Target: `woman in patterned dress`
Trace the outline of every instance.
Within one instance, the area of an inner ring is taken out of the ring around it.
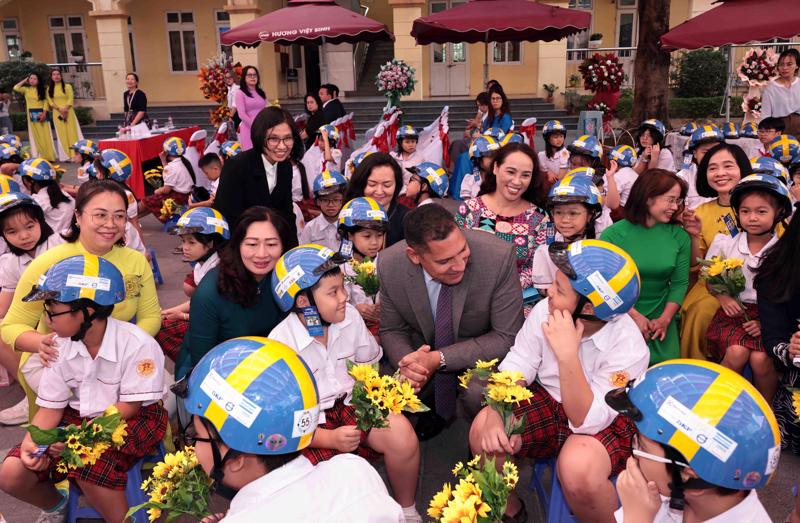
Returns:
[[[546,241],[547,218],[542,208],[542,177],[539,170],[538,158],[528,145],[518,143],[512,143],[507,145],[498,152],[477,197],[468,200],[461,204],[456,215],[456,222],[460,228],[482,230],[495,235],[514,245],[517,259],[517,267],[523,292],[533,286],[532,269],[534,253],[537,247]]]

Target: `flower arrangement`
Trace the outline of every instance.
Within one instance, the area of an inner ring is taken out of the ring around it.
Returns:
[[[155,189],[161,188],[164,184],[163,179],[163,166],[159,166],[144,172],[143,174],[145,181]]]
[[[407,96],[413,92],[416,82],[414,75],[415,69],[410,66],[402,60],[393,59],[381,66],[375,81],[377,88],[380,93],[388,98],[388,103],[395,107],[401,96]]]
[[[752,49],[748,50],[737,70],[739,78],[751,86],[764,86],[773,78],[777,75],[777,59],[778,55],[771,48],[766,50],[760,49]]]
[[[752,114],[753,118],[757,120],[762,116],[760,114],[762,106],[762,100],[760,96],[755,96],[753,97],[745,98],[742,104],[742,108],[743,112]]]
[[[608,116],[610,117],[613,111],[605,102],[599,101],[596,101],[587,103],[587,110],[599,111],[603,113],[603,117],[605,118]]]
[[[611,53],[604,54],[594,53],[593,55],[582,62],[579,67],[579,71],[583,78],[584,84],[584,88],[593,92],[600,92],[619,91],[621,85],[625,78],[625,74],[617,56]]]
[[[786,387],[791,392],[792,398],[792,404],[795,416],[796,416],[795,421],[800,423],[800,388],[796,388]]]
[[[348,371],[355,381],[352,392],[351,405],[354,407],[357,419],[357,428],[364,431],[374,428],[383,428],[388,426],[387,419],[389,414],[398,414],[403,411],[411,413],[425,412],[429,410],[418,398],[409,382],[400,380],[396,376],[380,376],[378,372],[378,364],[355,364],[348,360],[347,365]]]
[[[162,222],[166,222],[174,217],[182,215],[185,211],[184,207],[179,205],[175,200],[171,198],[166,198],[163,203],[160,212]]]
[[[230,116],[230,111],[227,105],[227,98],[228,90],[225,80],[226,73],[233,73],[236,77],[240,76],[242,67],[239,63],[234,64],[230,58],[222,52],[207,61],[198,74],[200,82],[200,88],[204,98],[217,102],[218,106],[210,112],[210,118],[212,123],[217,127],[223,121]]]
[[[69,425],[45,430],[31,424],[26,427],[33,441],[39,446],[48,446],[58,443],[65,443],[64,449],[60,453],[60,460],[56,466],[57,471],[63,473],[90,465],[94,465],[99,457],[109,448],[120,448],[123,444],[127,426],[116,407],[112,405],[105,410],[103,414],[89,421],[83,420],[80,425]]]
[[[484,404],[489,406],[499,413],[503,420],[506,435],[520,434],[524,428],[524,419],[518,418],[513,413],[514,406],[519,405],[521,401],[530,399],[533,395],[529,389],[518,384],[525,379],[519,371],[495,371],[499,359],[487,361],[477,360],[475,368],[469,369],[459,377],[460,384],[465,390],[473,377],[489,381],[484,391]]]
[[[370,297],[374,304],[379,290],[379,279],[377,274],[376,263],[366,256],[361,263],[352,258],[349,263],[355,272],[355,276],[348,276],[346,280],[350,283],[356,284],[361,287],[367,297]]]
[[[518,468],[508,460],[502,465],[502,472],[498,472],[494,459],[486,459],[480,466],[480,456],[476,456],[465,467],[461,462],[457,463],[452,472],[460,480],[453,489],[448,482],[431,500],[426,514],[439,522],[470,522],[485,523],[500,522],[506,509],[507,499],[519,480]]]
[[[163,511],[167,513],[166,521],[170,522],[183,515],[189,515],[198,520],[205,518],[208,514],[208,509],[211,481],[200,466],[193,447],[189,446],[182,451],[167,454],[162,462],[158,463],[154,468],[151,476],[142,483],[141,489],[148,492],[149,500],[143,504],[130,508],[126,516],[129,517],[144,507],[148,509],[149,521],[154,521],[160,517]]]
[[[741,293],[745,288],[745,277],[742,270],[743,264],[743,260],[738,258],[726,258],[723,256],[715,256],[710,259],[712,260],[698,259],[700,266],[700,279],[705,281],[707,288],[714,293],[728,296],[735,299],[744,310],[739,297]],[[750,321],[745,311],[744,316],[746,321]]]

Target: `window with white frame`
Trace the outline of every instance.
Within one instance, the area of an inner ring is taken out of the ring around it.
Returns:
[[[492,44],[492,64],[515,63],[520,63],[522,60],[522,48],[520,42],[504,42],[500,43],[496,42]]]
[[[593,6],[592,5],[592,0],[569,0],[569,8],[591,10]]]
[[[21,51],[21,40],[19,35],[18,22],[16,18],[8,18],[2,20],[2,26],[5,39],[6,48],[8,52],[9,59],[19,58]]]
[[[166,14],[166,21],[170,54],[171,69],[175,72],[190,71],[196,71],[198,67],[196,43],[195,23],[192,11],[168,11]]]
[[[230,16],[228,12],[223,10],[215,10],[215,23],[217,38],[217,43],[221,53],[225,54],[228,58],[232,60],[232,47],[228,45],[223,45],[221,41],[222,34],[230,30]]]
[[[86,60],[85,35],[82,15],[68,15],[66,16],[52,16],[48,18],[48,23],[50,30],[52,39],[54,60],[58,63],[81,62]]]
[[[588,57],[588,52],[584,51],[571,51],[574,49],[584,49],[588,48],[589,37],[592,32],[591,28],[588,30],[582,31],[567,37],[567,61],[581,61]],[[593,0],[569,0],[569,8],[583,10],[591,12],[593,9]]]

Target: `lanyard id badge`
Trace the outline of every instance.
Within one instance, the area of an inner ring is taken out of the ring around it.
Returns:
[[[546,244],[548,245],[552,244],[555,240],[555,232],[556,234],[555,226],[553,222],[548,222],[546,225]]]
[[[734,237],[740,232],[737,226],[735,221],[731,215],[727,214],[722,217],[722,218],[725,225],[731,237]]]
[[[304,322],[307,330],[310,336],[315,337],[323,336],[324,332],[320,315],[317,308],[313,306],[305,307],[302,310],[304,317]]]
[[[353,242],[346,239],[342,239],[340,246],[339,253],[346,258],[352,258],[353,250]]]

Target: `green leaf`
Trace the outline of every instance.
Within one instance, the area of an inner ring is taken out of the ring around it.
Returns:
[[[30,435],[32,440],[38,445],[51,445],[58,442],[63,441],[64,429],[59,427],[51,429],[42,429],[30,423],[26,428]]]

